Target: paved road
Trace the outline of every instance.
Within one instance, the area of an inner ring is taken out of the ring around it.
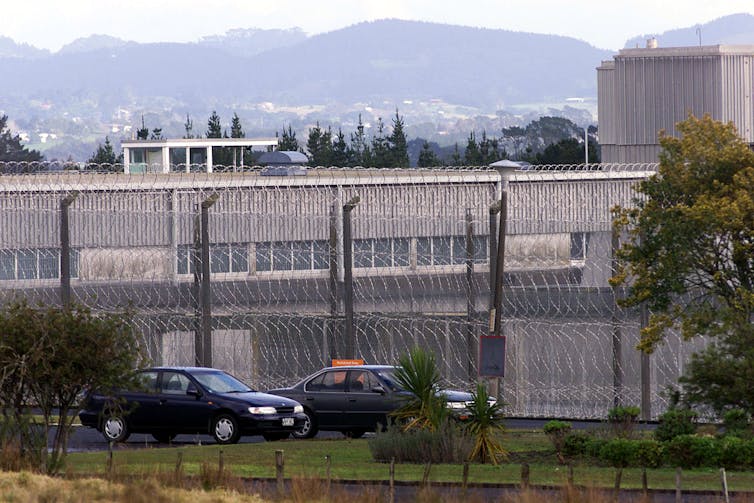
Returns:
[[[101,433],[92,428],[84,427],[75,427],[69,442],[69,450],[73,452],[80,451],[89,451],[108,450],[108,445]],[[158,443],[148,434],[132,434],[127,442],[118,447],[123,448],[163,447],[168,445]],[[173,446],[190,445],[210,445],[216,443],[210,435],[178,435],[172,444]],[[549,419],[507,419],[506,424],[507,428],[524,429],[541,429]],[[570,421],[575,429],[589,429],[603,427],[605,423],[597,421]],[[252,443],[265,442],[261,436],[245,436],[241,438],[240,443]],[[320,432],[316,438],[342,438],[342,434],[338,432]],[[653,424],[639,424],[639,428],[654,428]]]

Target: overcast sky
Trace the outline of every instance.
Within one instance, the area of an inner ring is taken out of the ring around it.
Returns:
[[[236,28],[284,28],[299,27],[309,35],[335,30],[363,21],[390,18],[436,22],[469,26],[571,36],[585,41],[599,48],[617,50],[633,36],[656,34],[672,29],[696,25],[733,13],[754,13],[754,0],[641,0],[625,1],[601,0],[251,0],[5,0],[0,11],[0,35],[41,48],[56,51],[73,40],[95,34],[103,34],[139,42],[188,42]]]

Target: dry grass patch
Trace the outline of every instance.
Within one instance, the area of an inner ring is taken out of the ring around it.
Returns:
[[[266,501],[257,495],[247,495],[227,489],[217,489],[212,491],[188,490],[164,486],[157,480],[150,478],[131,481],[127,483],[113,482],[95,478],[65,479],[33,474],[29,472],[0,472],[0,502],[79,502],[83,501],[125,503],[262,503]]]

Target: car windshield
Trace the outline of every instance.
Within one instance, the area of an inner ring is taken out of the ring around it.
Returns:
[[[239,393],[255,391],[234,377],[224,372],[207,372],[199,371],[197,372],[192,372],[192,376],[204,387],[210,392],[219,393]]]
[[[379,376],[392,391],[403,391],[402,387],[397,383],[395,376],[395,368],[386,368],[382,369],[376,370],[377,375]]]

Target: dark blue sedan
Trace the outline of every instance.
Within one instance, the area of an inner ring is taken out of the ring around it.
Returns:
[[[139,385],[128,389],[106,394],[95,392],[89,394],[79,415],[82,425],[97,428],[109,442],[124,442],[131,433],[149,433],[159,442],[169,442],[178,434],[211,434],[219,444],[235,444],[242,435],[261,435],[267,440],[280,440],[303,427],[307,418],[301,405],[294,400],[256,391],[222,370],[199,367],[158,367],[138,371],[135,380]]]

